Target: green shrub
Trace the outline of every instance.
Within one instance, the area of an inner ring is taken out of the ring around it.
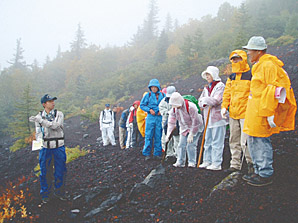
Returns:
[[[24,148],[28,146],[28,145],[25,141],[25,139],[21,139],[17,140],[10,148],[10,151],[13,152],[14,152],[22,148]]]
[[[295,39],[294,37],[287,35],[286,36],[282,36],[276,39],[274,38],[268,38],[267,41],[268,45],[273,46],[283,46],[288,45],[294,43]]]

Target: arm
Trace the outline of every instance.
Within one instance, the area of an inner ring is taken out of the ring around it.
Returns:
[[[230,78],[228,78],[226,83],[223,95],[222,106],[220,107],[227,109],[228,109],[228,108],[230,104],[231,96],[231,88],[232,80],[231,82]]]
[[[222,103],[223,94],[224,90],[224,85],[223,85],[218,88],[216,88],[216,92],[214,93],[213,97],[205,97],[205,103],[209,106],[216,106]],[[213,90],[215,90],[214,88]]]
[[[51,122],[45,119],[42,119],[41,123],[39,124],[43,127],[45,127],[55,130],[53,129],[63,128],[64,118],[64,117],[63,113],[58,111],[57,113],[57,117]]]
[[[149,93],[147,93],[142,99],[140,104],[140,108],[144,111],[148,113],[149,113],[151,108],[149,106],[148,108],[149,100]]]
[[[173,130],[176,126],[176,122],[177,118],[176,117],[176,112],[175,114],[173,107],[169,112],[168,122],[167,135],[168,139],[170,135]]]
[[[164,100],[162,100],[159,105],[159,110],[161,115],[164,116],[168,115],[169,110],[168,109],[168,103]]]
[[[191,133],[194,135],[196,135],[199,130],[202,127],[203,123],[202,115],[200,114],[198,114],[198,110],[196,106],[192,103],[193,105],[194,106],[190,105],[189,108],[189,113],[192,123],[190,130],[190,134]]]

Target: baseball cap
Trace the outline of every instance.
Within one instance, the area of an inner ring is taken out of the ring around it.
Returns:
[[[41,104],[48,102],[46,101],[57,100],[57,97],[52,97],[48,94],[45,94],[41,99]]]

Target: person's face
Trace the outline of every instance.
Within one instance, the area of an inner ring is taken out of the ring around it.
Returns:
[[[137,109],[138,108],[138,104],[134,104],[134,108]]]
[[[206,78],[208,83],[212,83],[213,79],[213,77],[208,73],[206,73]]]
[[[152,86],[151,89],[152,92],[155,93],[158,91],[158,87],[154,86]]]
[[[106,106],[105,109],[108,110],[111,108]]]
[[[117,111],[117,107],[113,107],[113,111],[116,112]]]
[[[53,100],[49,100],[51,101],[47,101],[46,103],[43,103],[43,105],[45,109],[50,111],[54,109],[55,105],[55,101]]]
[[[247,52],[250,62],[253,64],[259,61],[260,55],[260,51],[256,50],[248,50]]]
[[[231,59],[233,63],[237,63],[243,60],[242,59],[241,57],[234,57]]]

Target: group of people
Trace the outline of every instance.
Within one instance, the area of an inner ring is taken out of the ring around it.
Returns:
[[[273,167],[273,151],[270,136],[281,131],[294,130],[295,115],[297,107],[294,94],[289,77],[283,67],[283,62],[276,57],[266,53],[267,46],[264,38],[259,36],[253,36],[243,48],[248,51],[238,50],[233,51],[229,57],[232,67],[232,73],[228,78],[225,85],[221,80],[218,67],[210,66],[200,75],[208,82],[198,100],[198,104],[178,93],[173,85],[162,90],[158,79],[152,79],[148,84],[149,92],[144,93],[141,101],[135,101],[132,106],[122,112],[119,122],[119,141],[121,149],[138,147],[142,147],[142,153],[146,160],[154,159],[161,160],[163,150],[167,148],[166,159],[175,160],[174,167],[185,167],[187,159],[187,166],[203,168],[216,171],[222,169],[224,142],[227,127],[229,123],[230,134],[229,143],[231,155],[230,167],[226,171],[231,172],[241,170],[245,156],[248,168],[247,174],[243,176],[243,180],[254,186],[264,186],[272,183]],[[65,198],[64,189],[66,170],[66,157],[64,143],[63,123],[64,119],[63,113],[54,109],[56,97],[52,97],[47,94],[40,99],[45,110],[29,118],[30,122],[35,122],[36,130],[36,138],[42,140],[43,144],[39,154],[41,194],[43,202],[47,202],[52,188],[50,175],[55,166],[55,195],[63,201]],[[116,145],[114,134],[115,124],[115,112],[110,110],[110,104],[105,104],[105,110],[101,112],[99,120],[104,146],[109,144]],[[197,146],[199,138],[204,130],[204,145],[203,162],[197,164]],[[247,53],[251,63],[251,70],[247,61]]]

